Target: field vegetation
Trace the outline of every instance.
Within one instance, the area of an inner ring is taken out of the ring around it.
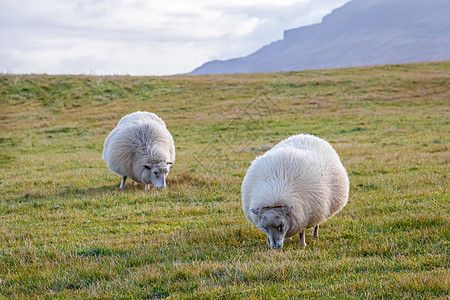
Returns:
[[[179,299],[294,299],[298,298],[343,299],[448,299],[450,291],[450,245],[449,156],[450,61],[443,62],[342,69],[260,74],[156,77],[92,76],[0,75],[0,298]],[[349,203],[341,212],[321,226],[318,240],[313,240],[309,230],[304,250],[298,247],[298,236],[287,242],[281,252],[267,248],[264,235],[246,220],[241,209],[240,186],[251,160],[283,139],[298,133],[310,133],[328,140],[335,148],[348,172],[351,182]],[[125,190],[119,190],[120,178],[108,170],[101,158],[104,139],[123,115],[138,110],[155,112],[164,119],[175,140],[177,158],[168,179],[168,189],[145,191],[128,183]]]

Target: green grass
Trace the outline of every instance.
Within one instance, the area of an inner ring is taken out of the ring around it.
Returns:
[[[241,299],[299,298],[448,299],[450,291],[450,248],[449,153],[450,61],[433,63],[267,74],[153,77],[117,77],[0,75],[0,297],[36,298]],[[308,231],[307,248],[297,248],[298,237],[286,242],[282,252],[270,251],[265,242],[265,236],[245,219],[240,205],[240,185],[251,160],[282,140],[295,133],[311,133],[326,139],[335,147],[349,173],[351,185],[349,203],[341,212],[321,226],[319,240],[312,240]],[[168,189],[144,191],[129,184],[123,192],[118,190],[120,178],[109,172],[101,158],[104,139],[123,115],[138,110],[154,111],[165,120],[175,139],[178,157],[168,178]]]

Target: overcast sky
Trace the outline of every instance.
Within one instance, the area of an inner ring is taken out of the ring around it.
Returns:
[[[101,75],[111,74],[148,75],[168,75],[188,72],[208,61],[216,59],[226,59],[245,56],[274,41],[281,39],[284,30],[320,22],[325,15],[350,0],[147,0],[0,0],[0,73],[90,74]]]

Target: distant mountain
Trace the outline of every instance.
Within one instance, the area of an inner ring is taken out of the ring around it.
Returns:
[[[354,0],[335,10],[330,14],[324,17],[321,23],[285,31],[283,39],[262,48],[249,56],[222,61],[211,61],[194,70],[190,74],[254,73],[347,67],[384,64],[443,60],[450,59],[450,0]]]

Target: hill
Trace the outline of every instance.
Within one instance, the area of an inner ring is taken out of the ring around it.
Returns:
[[[450,66],[448,62],[346,69],[258,74],[156,77],[127,77],[0,75],[0,298],[103,299],[332,299],[444,299],[450,294],[449,269],[450,203],[448,199],[449,173],[449,132]],[[305,249],[298,248],[298,236],[286,242],[281,253],[268,249],[264,235],[246,220],[241,208],[240,186],[250,161],[280,141],[296,133],[311,133],[326,139],[334,146],[348,172],[351,182],[349,203],[342,211],[321,226],[319,239],[313,240],[309,230]],[[153,111],[164,119],[175,140],[177,158],[168,177],[168,189],[159,190],[127,185],[125,190],[119,190],[120,178],[108,170],[101,158],[104,139],[123,115],[138,110]]]
[[[277,41],[245,57],[232,59],[224,61],[214,61],[206,63],[189,74],[206,74],[252,73],[335,68],[398,63],[444,60],[450,58],[450,1],[444,0],[354,0],[335,10],[323,19],[322,23],[285,31],[283,40]]]

